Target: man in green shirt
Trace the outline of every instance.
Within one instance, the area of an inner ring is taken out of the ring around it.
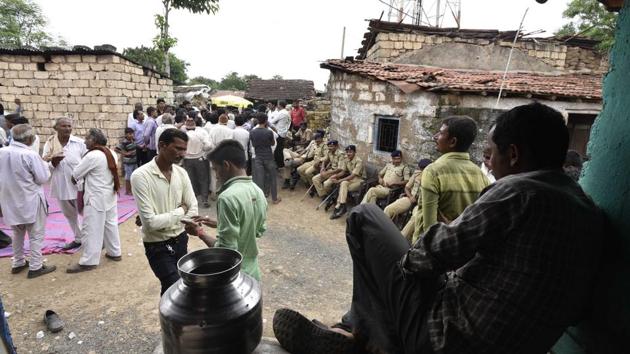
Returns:
[[[422,217],[417,217],[416,225],[413,236],[413,242],[431,226],[439,221],[447,223],[457,218],[467,206],[471,204],[478,198],[481,191],[490,183],[478,166],[471,161],[468,151],[477,134],[477,126],[472,118],[465,116],[454,116],[444,119],[439,131],[433,137],[438,151],[443,155],[435,161],[427,166],[422,175],[421,203],[417,206],[422,212]]]
[[[219,192],[217,203],[217,238],[206,234],[201,225],[215,226],[214,222],[208,218],[200,217],[193,217],[194,223],[187,222],[186,229],[189,234],[196,235],[209,247],[223,247],[237,250],[243,255],[241,270],[259,281],[261,280],[261,276],[257,258],[258,254],[256,239],[262,236],[266,229],[266,220],[267,202],[263,192],[246,173],[246,163],[243,147],[237,140],[223,140],[213,151],[208,154],[208,159],[212,164],[218,180],[222,186]]]

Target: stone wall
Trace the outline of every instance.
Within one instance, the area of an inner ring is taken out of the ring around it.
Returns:
[[[407,163],[412,164],[419,159],[427,157],[434,159],[439,156],[432,138],[439,128],[441,120],[451,115],[467,115],[475,119],[479,127],[479,133],[471,150],[471,158],[477,162],[481,161],[481,155],[487,132],[498,114],[517,105],[529,103],[531,99],[521,98],[503,98],[498,110],[494,109],[496,97],[476,95],[462,95],[433,93],[420,90],[410,94],[405,94],[393,85],[355,75],[332,71],[328,86],[332,106],[330,128],[330,138],[338,139],[342,145],[357,144],[357,155],[367,161],[382,167],[389,159],[389,154],[375,150],[377,115],[393,116],[400,119],[399,132],[399,146]],[[601,104],[537,100],[566,114],[570,112],[583,112],[596,113],[601,110]]]
[[[318,129],[324,129],[328,128],[330,124],[331,106],[330,101],[326,98],[320,98],[318,97],[304,102],[307,112],[308,127],[313,130]]]
[[[13,55],[0,55],[0,99],[9,113],[14,109],[14,98],[21,99],[24,115],[36,129],[42,143],[53,133],[52,127],[56,118],[63,116],[73,117],[74,123],[74,134],[83,137],[91,127],[102,129],[113,145],[122,136],[126,125],[127,116],[133,109],[134,103],[141,102],[146,106],[156,104],[157,97],[164,97],[168,103],[173,101],[172,82],[169,78],[163,78],[157,73],[130,62],[120,56],[113,55],[53,55],[46,60],[45,56]]]
[[[386,62],[391,62],[404,55],[417,50],[433,46],[438,46],[444,43],[464,43],[482,46],[488,46],[492,45],[509,48],[513,45],[511,41],[502,41],[492,42],[486,39],[476,39],[452,37],[435,35],[427,35],[420,33],[381,33],[377,35],[374,45],[367,52],[366,59],[371,61]],[[549,42],[517,41],[515,48],[530,57],[543,62],[559,70],[583,70],[587,69],[596,72],[606,72],[608,64],[605,58],[593,50],[577,47],[568,46],[560,42]]]

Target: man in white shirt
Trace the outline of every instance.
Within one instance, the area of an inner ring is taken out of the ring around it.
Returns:
[[[249,131],[244,128],[244,124],[246,120],[246,116],[242,114],[235,116],[235,122],[236,126],[233,132],[233,139],[238,141],[242,145],[245,152],[245,159],[247,163],[249,159],[247,151],[249,150],[249,140],[250,138]]]
[[[134,110],[130,113],[128,114],[127,121],[127,127],[132,128],[133,128],[132,124],[133,125],[136,119],[135,116],[135,111],[140,110],[138,111],[143,111],[143,107],[142,103],[139,102],[134,105]]]
[[[193,117],[187,117],[185,124],[185,130],[188,137],[188,142],[186,154],[183,161],[183,166],[187,173],[191,181],[196,197],[201,199],[204,209],[210,206],[208,200],[209,195],[210,175],[210,166],[205,156],[212,148],[208,134],[204,128],[196,126]]]
[[[76,185],[72,183],[72,172],[79,163],[87,150],[83,139],[77,137],[72,134],[72,119],[65,117],[57,119],[54,126],[56,133],[47,140],[44,146],[42,155],[43,160],[47,162],[52,175],[51,180],[51,195],[58,200],[62,212],[69,224],[73,232],[74,239],[62,247],[65,249],[72,249],[81,246],[81,230],[79,224],[77,198],[78,189]]]
[[[14,114],[10,114],[6,116],[7,121],[6,122],[9,129],[16,125],[23,124],[29,124],[29,120],[24,117]],[[34,138],[29,146],[30,149],[39,155],[40,142],[40,138],[35,132],[35,128],[31,127],[35,133]],[[12,136],[8,136],[8,141],[9,145],[12,141]]]
[[[167,129],[160,136],[158,143],[160,149],[156,158],[134,171],[131,178],[132,189],[142,224],[143,238],[146,256],[153,273],[161,282],[161,295],[174,283],[179,279],[177,261],[187,253],[188,236],[184,230],[182,219],[197,216],[198,206],[190,180],[185,170],[177,165],[184,157],[187,149],[188,135],[182,131],[177,129]]]
[[[227,114],[221,114],[219,117],[219,122],[214,126],[210,132],[209,136],[211,143],[212,149],[217,146],[224,140],[233,139],[233,135],[234,131],[227,126],[228,118]],[[210,188],[212,192],[212,199],[215,200],[217,191],[220,186],[217,182],[215,171],[211,167],[211,175]]]
[[[164,113],[166,114],[162,115],[161,123],[156,129],[155,136],[156,148],[156,152],[160,153],[159,152],[159,144],[156,143],[159,141],[159,137],[163,131],[170,128],[175,128],[176,130],[176,126],[173,124],[174,120],[173,116],[169,113]]]
[[[280,109],[269,121],[276,131],[279,137],[277,139],[276,149],[274,151],[274,158],[276,162],[278,168],[284,167],[283,149],[284,149],[286,137],[291,125],[291,118],[289,113],[286,109],[286,102],[281,101],[277,104]]]
[[[13,232],[13,254],[11,274],[16,274],[29,267],[28,278],[34,278],[52,272],[57,268],[53,265],[43,265],[41,250],[45,234],[45,225],[47,213],[47,205],[44,193],[43,186],[50,178],[50,171],[40,156],[28,147],[33,143],[35,134],[33,128],[27,124],[14,125],[11,132],[13,138],[9,147],[0,149],[0,209],[5,223],[11,227]],[[23,247],[25,234],[28,232],[30,248],[30,263],[25,260]]]
[[[107,138],[98,128],[91,128],[86,137],[85,142],[88,152],[74,170],[72,174],[73,181],[84,180],[84,213],[82,229],[83,233],[82,239],[83,243],[82,254],[78,263],[66,268],[66,273],[77,273],[94,269],[98,266],[103,246],[106,252],[105,257],[114,261],[121,261],[121,247],[118,229],[117,194],[120,189],[116,158],[107,147]]]

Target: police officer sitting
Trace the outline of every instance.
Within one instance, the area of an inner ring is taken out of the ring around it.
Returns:
[[[377,200],[388,197],[393,188],[404,187],[411,176],[411,169],[402,162],[402,153],[400,150],[396,150],[391,153],[391,163],[388,163],[379,173],[379,185],[373,187],[368,190],[361,203],[361,204],[370,203],[376,203]]]

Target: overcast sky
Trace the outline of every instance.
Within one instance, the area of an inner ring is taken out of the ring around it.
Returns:
[[[346,27],[345,56],[356,55],[367,27],[366,19],[378,18],[384,10],[383,19],[387,20],[387,6],[376,0],[220,0],[220,12],[215,15],[194,15],[182,10],[172,12],[170,18],[172,35],[180,41],[172,52],[189,63],[188,74],[191,78],[199,75],[219,80],[229,72],[235,71],[241,74],[255,74],[266,79],[276,74],[282,75],[285,79],[307,79],[315,81],[316,89],[323,89],[328,77],[328,71],[318,68],[322,60],[341,57],[342,30]],[[50,32],[63,38],[71,45],[86,45],[113,44],[121,52],[125,47],[150,46],[157,30],[154,24],[154,14],[163,12],[161,0],[35,0],[41,7],[48,20]],[[516,30],[526,8],[530,8],[524,24],[525,31],[546,30],[541,36],[550,35],[567,21],[562,18],[562,13],[569,0],[551,0],[543,6],[532,0],[462,0],[462,28]]]

